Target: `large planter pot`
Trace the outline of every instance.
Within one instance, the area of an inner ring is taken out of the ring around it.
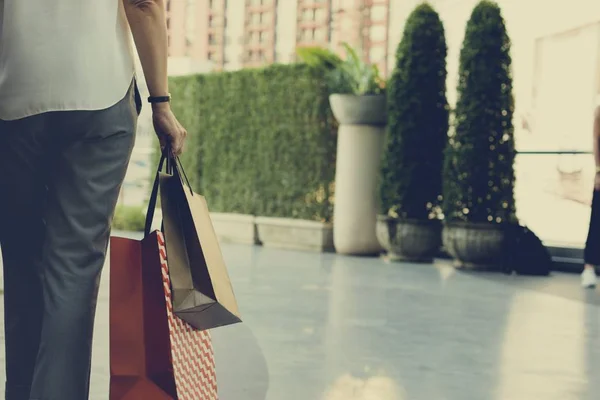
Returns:
[[[440,250],[442,243],[442,226],[441,221],[437,220],[422,221],[420,220],[403,220],[383,215],[379,215],[377,221],[377,236],[381,245],[387,252],[389,261],[397,261],[427,263],[431,263]]]
[[[378,208],[376,191],[384,138],[384,132],[386,121],[386,95],[368,95],[364,96],[344,95],[331,95],[330,100],[333,113],[339,123],[335,186],[334,223],[333,234],[336,251],[341,254],[360,255],[376,255],[382,250],[376,235],[376,219]]]
[[[334,116],[340,124],[359,125],[368,125],[385,126],[387,123],[387,98],[385,94],[375,95],[366,95],[360,96],[348,94],[334,94],[330,96],[330,103]]]
[[[255,217],[251,215],[227,213],[211,213],[211,219],[217,236],[221,242],[228,243],[248,244],[253,245],[258,243],[258,238],[255,221]]]
[[[444,226],[442,235],[444,248],[454,259],[457,267],[461,268],[483,270],[492,270],[499,271],[503,269],[503,258],[505,255],[505,230],[502,225],[481,223],[448,223]]]
[[[301,220],[284,218],[262,217],[257,217],[256,222],[258,233],[258,238],[263,246],[294,250],[299,250],[323,252],[333,251],[333,229],[331,224],[314,221]]]

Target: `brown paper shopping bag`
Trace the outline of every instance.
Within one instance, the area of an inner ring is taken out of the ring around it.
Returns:
[[[237,303],[215,231],[212,224],[206,200],[203,196],[193,192],[186,177],[186,185],[183,181],[184,173],[177,159],[171,162],[173,174],[160,174],[161,204],[167,252],[169,256],[169,262],[174,308],[176,315],[197,329],[204,330],[241,322]]]

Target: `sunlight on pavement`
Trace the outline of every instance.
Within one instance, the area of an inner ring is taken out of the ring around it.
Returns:
[[[501,351],[497,400],[513,399],[540,398],[541,390],[548,398],[560,394],[563,400],[578,400],[587,388],[587,381],[578,377],[585,376],[586,364],[586,344],[585,329],[581,329],[586,325],[586,308],[579,303],[544,294],[521,293],[515,296],[508,313]],[[548,373],[554,376],[561,379],[549,379]],[[598,307],[588,306],[597,313]]]
[[[456,270],[450,263],[444,262],[445,263],[440,262],[436,262],[434,265],[435,267],[438,271],[440,275],[440,281],[443,287],[444,287],[451,277],[455,275],[456,271]]]
[[[396,384],[394,380],[385,376],[374,376],[364,379],[358,378],[346,373],[334,382],[329,390],[327,391],[322,400],[408,400],[404,390]]]

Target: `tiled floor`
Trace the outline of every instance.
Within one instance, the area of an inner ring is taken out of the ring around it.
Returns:
[[[457,273],[447,265],[387,264],[378,259],[356,258],[230,245],[224,245],[224,251],[245,323],[215,330],[213,334],[222,400],[585,400],[600,399],[600,291],[585,291],[579,288],[578,276],[557,274],[550,278],[528,278],[488,274]],[[108,274],[105,274],[99,307],[95,348],[92,400],[106,400],[109,375],[108,356]]]

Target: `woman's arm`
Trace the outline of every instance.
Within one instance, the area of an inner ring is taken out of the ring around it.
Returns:
[[[143,70],[150,96],[168,96],[168,77],[167,70],[168,48],[168,38],[166,22],[166,13],[164,0],[122,0]],[[181,153],[187,133],[172,113],[169,102],[152,104],[154,126],[162,145],[170,144],[173,153],[177,155]]]
[[[125,10],[139,56],[149,92],[151,96],[168,96],[167,62],[168,54],[166,15],[164,0],[124,0]]]

